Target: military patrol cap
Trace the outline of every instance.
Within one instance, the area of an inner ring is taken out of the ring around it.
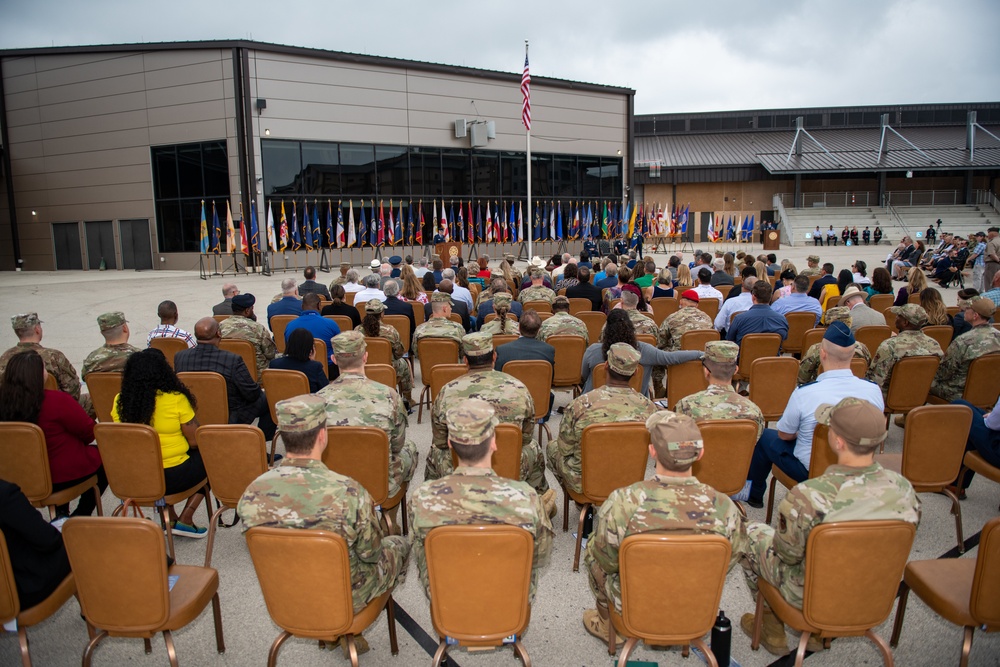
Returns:
[[[388,262],[393,266],[397,266],[402,263],[402,257],[398,255],[394,255],[388,258]]]
[[[891,312],[902,317],[915,326],[920,327],[927,325],[928,321],[928,317],[924,308],[917,304],[908,303],[901,306],[894,306],[890,308]]]
[[[992,300],[986,297],[979,295],[969,298],[969,308],[971,309],[984,318],[990,318],[995,314],[996,307]]]
[[[819,263],[820,259],[820,257],[816,255],[809,255],[807,258],[807,262],[812,263]]]
[[[739,353],[739,345],[730,341],[710,341],[705,346],[705,359],[719,364],[729,364],[736,363]]]
[[[443,292],[436,291],[431,294],[430,302],[444,302],[451,303],[451,295],[447,293]]]
[[[867,401],[854,397],[846,397],[835,405],[822,403],[815,411],[815,417],[818,423],[826,425],[847,441],[857,446],[872,447],[883,442],[887,436],[885,417],[882,411]]]
[[[852,318],[849,307],[843,306],[836,306],[828,309],[824,315],[825,323],[828,325],[834,322],[842,322],[850,327],[852,323]]]
[[[516,257],[512,254],[504,254],[503,259],[509,263],[509,264],[513,264],[516,260]]]
[[[117,311],[102,314],[97,317],[97,321],[100,331],[102,332],[121,326],[127,322],[123,312]]]
[[[681,294],[680,298],[689,300],[699,304],[700,301],[700,295],[696,290],[692,289],[688,289]]]
[[[375,298],[370,300],[366,302],[365,307],[365,311],[368,313],[381,313],[385,311],[385,304],[379,299]]]
[[[845,348],[853,346],[856,342],[856,339],[848,326],[842,322],[832,322],[828,327],[824,335],[824,340],[828,340],[836,346]]]
[[[478,445],[492,436],[499,421],[491,404],[481,399],[470,398],[447,410],[445,416],[449,441],[455,444],[464,445]]]
[[[291,433],[298,432],[306,432],[324,426],[326,422],[326,401],[321,397],[309,394],[305,394],[290,399],[279,401],[275,406],[278,424],[278,428],[283,432]]]
[[[640,357],[639,351],[626,343],[614,343],[608,351],[607,356],[608,367],[614,372],[624,376],[629,377],[634,373],[638,364]]]
[[[569,307],[569,298],[565,296],[561,295],[560,296],[556,296],[553,302],[553,307],[557,306],[564,307]]]
[[[493,343],[491,334],[484,332],[477,332],[464,335],[462,339],[462,349],[464,354],[472,356],[480,356],[493,352]]]
[[[493,296],[493,302],[494,308],[499,307],[510,307],[512,300],[512,295],[506,292],[499,292]]]
[[[332,338],[331,342],[333,351],[335,355],[357,356],[363,354],[366,350],[366,341],[363,333],[351,330],[342,332]]]
[[[13,316],[11,317],[12,328],[16,331],[34,327],[42,322],[34,311]]]
[[[232,297],[232,306],[237,309],[241,310],[245,310],[255,305],[255,296],[249,293],[242,293]]]
[[[341,268],[345,268],[349,269],[352,266],[350,262],[341,262],[340,265]]]
[[[703,441],[702,436],[695,420],[688,416],[665,410],[654,412],[646,421],[646,427],[649,431],[651,441],[658,453],[667,455],[676,465],[688,465],[696,461],[703,448]]]

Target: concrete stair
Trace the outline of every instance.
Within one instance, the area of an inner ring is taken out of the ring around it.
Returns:
[[[824,208],[786,208],[788,219],[787,230],[795,245],[813,245],[811,235],[818,224],[823,234],[832,225],[838,236],[845,226],[858,228],[859,234],[867,226],[874,230],[875,226],[881,227],[883,233],[882,244],[895,245],[906,232],[884,208],[874,207]],[[937,218],[942,220],[941,232],[949,232],[966,236],[977,231],[985,231],[988,227],[1000,224],[1000,214],[987,205],[943,205],[930,206],[899,207],[895,209],[909,233],[922,239],[929,225],[935,225]]]

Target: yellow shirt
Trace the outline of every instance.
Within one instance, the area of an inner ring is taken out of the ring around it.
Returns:
[[[188,454],[189,444],[182,431],[181,426],[195,419],[195,412],[186,396],[177,392],[164,393],[158,391],[153,416],[150,424],[159,435],[164,468],[170,468],[181,464],[189,458]],[[121,422],[117,410],[118,400],[117,395],[112,408],[112,419],[116,422]]]

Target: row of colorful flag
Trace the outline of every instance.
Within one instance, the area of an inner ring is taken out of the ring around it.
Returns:
[[[741,222],[739,215],[730,215],[727,220],[725,215],[717,215],[708,230],[708,240],[712,242],[719,242],[732,241],[747,242],[752,240],[755,223],[754,215],[745,216]]]

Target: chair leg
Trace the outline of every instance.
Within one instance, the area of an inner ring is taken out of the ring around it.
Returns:
[[[387,619],[390,641],[391,655],[398,655],[398,647],[396,630],[395,609],[395,604],[391,594],[388,599],[386,607]]]
[[[212,600],[213,612],[213,617],[215,628],[217,647],[217,651],[221,654],[225,653],[225,647],[222,622],[220,598],[217,591],[213,596]]]
[[[145,638],[143,639],[144,643],[144,648],[145,654],[149,655],[152,651],[152,647],[151,643],[150,638]]]
[[[794,667],[801,667],[805,658],[806,648],[811,633],[807,631],[803,631],[800,636],[794,664]]]
[[[104,516],[102,499],[100,491],[99,486],[95,485],[92,489],[95,497],[96,505],[96,511],[98,516]]]
[[[895,648],[898,644],[905,613],[910,587],[903,581],[900,586],[899,597],[893,629],[890,640],[890,646]]]
[[[973,639],[974,631],[974,627],[970,626],[964,627],[962,651],[960,659],[959,667],[967,667]]]
[[[579,572],[579,563],[583,537],[582,532],[587,512],[590,506],[590,503],[585,503],[582,507],[578,524],[578,531],[575,543],[575,547],[573,567],[573,572]]]
[[[267,663],[268,667],[276,667],[278,654],[282,645],[292,636],[290,632],[284,631],[275,639],[270,648],[268,655],[268,661]]]
[[[639,640],[637,637],[631,637],[626,642],[622,649],[617,665],[619,667],[625,667],[628,663],[628,658],[636,646]]]
[[[428,408],[430,412],[430,404],[429,400],[430,390],[430,386],[425,384],[418,398],[418,424],[422,424],[422,411],[425,399],[427,397]]]
[[[753,631],[751,639],[751,650],[756,651],[759,649],[760,641],[760,635],[762,627],[763,617],[763,605],[764,603],[763,596],[758,590],[755,612]]]
[[[171,632],[168,629],[162,632],[167,649],[168,657],[171,667],[180,667],[177,659],[176,650],[173,641]]]
[[[82,659],[82,667],[90,667],[92,659],[93,653],[99,643],[107,636],[107,632],[102,630],[93,637],[85,649]]]
[[[765,523],[770,524],[772,517],[777,478],[772,475],[769,486],[768,495],[768,499]]]
[[[352,667],[359,667],[357,648],[353,633],[345,636],[345,638],[349,657]]]
[[[446,639],[442,637],[433,658],[432,666],[435,667],[440,666],[443,660],[444,660],[447,649]]]
[[[956,531],[959,554],[964,554],[965,550],[961,510],[961,506],[957,496],[950,490],[946,488],[941,492],[952,500],[952,512],[955,517],[956,525]]]
[[[745,508],[742,503],[738,501],[733,501],[744,520],[747,520],[747,514]]]
[[[719,667],[714,654],[708,646],[700,638],[692,640],[692,642],[702,653],[704,655],[709,667]]]
[[[569,494],[564,487],[563,490],[563,533],[567,532],[569,529]]]
[[[401,509],[400,507],[401,517],[402,533],[403,537],[408,536],[408,521],[407,512],[406,497],[404,493],[401,503]]]
[[[204,567],[211,567],[211,562],[213,551],[215,535],[217,528],[217,523],[218,519],[225,510],[226,506],[220,506],[211,516],[209,521],[207,543]]]
[[[209,521],[213,521],[212,499],[211,495],[211,491],[207,483],[202,490],[204,497],[206,512]]]
[[[883,659],[884,667],[894,667],[894,661],[892,652],[889,647],[883,639],[871,629],[865,631],[865,635],[876,645]]]
[[[19,625],[17,631],[19,641],[22,667],[33,667],[30,658],[28,639],[25,627]]]
[[[175,560],[174,542],[172,532],[172,527],[168,519],[166,505],[159,507],[159,512],[162,526],[166,533],[166,538],[168,546],[168,553],[171,558]]]
[[[516,640],[514,644],[515,654],[520,660],[523,666],[524,667],[531,667],[531,661],[526,650],[520,640]]]

